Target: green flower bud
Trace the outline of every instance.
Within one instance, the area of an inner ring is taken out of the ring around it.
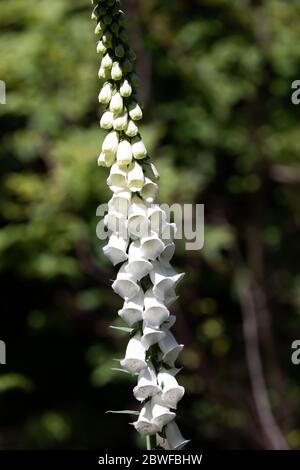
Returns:
[[[111,112],[118,114],[119,114],[122,112],[123,108],[123,99],[121,95],[117,91],[112,97],[109,108]]]
[[[127,127],[126,131],[125,129],[125,134],[129,136],[129,137],[133,137],[137,135],[138,133],[138,128],[136,124],[131,120],[129,120]]]
[[[107,82],[103,85],[98,97],[100,103],[104,104],[108,104],[111,101],[113,88],[111,84]]]
[[[118,131],[124,131],[127,127],[128,120],[128,116],[127,112],[123,112],[120,116],[114,118],[113,121],[113,128]]]
[[[143,142],[141,138],[137,137],[136,136],[133,140],[132,145],[132,153],[135,159],[142,159],[146,157],[147,155],[147,151]]]
[[[101,67],[109,69],[111,69],[113,63],[112,59],[108,53],[102,58],[101,65]]]
[[[112,17],[109,15],[105,15],[103,19],[104,24],[106,25],[110,25],[112,22]]]
[[[110,6],[114,5],[115,4],[115,0],[107,0],[107,4]]]
[[[133,69],[132,63],[126,58],[125,59],[122,63],[122,66],[124,73],[128,73],[132,71]]]
[[[111,71],[111,78],[114,80],[121,80],[122,76],[123,75],[122,70],[118,62],[114,62]]]
[[[99,4],[98,9],[99,15],[103,16],[104,15],[106,14],[107,8],[104,6],[100,6]]]
[[[118,35],[120,39],[123,43],[127,43],[128,41],[128,36],[124,29],[122,29],[119,33]]]
[[[132,50],[134,49],[129,48],[128,52],[128,56],[131,61],[135,61],[136,59],[136,55],[134,51]]]
[[[125,20],[125,15],[124,11],[120,10],[119,9],[119,14],[118,21],[120,25],[124,26],[126,21]]]
[[[140,81],[138,76],[134,73],[133,72],[130,76],[130,81],[135,88],[139,86],[140,85]]]
[[[115,49],[115,54],[116,56],[121,58],[124,57],[125,53],[125,50],[122,44],[118,44]]]
[[[100,123],[100,127],[104,129],[111,129],[113,126],[113,113],[109,111],[105,111],[107,112],[104,112],[101,118]]]
[[[125,97],[129,97],[130,96],[132,92],[132,88],[128,80],[126,79],[124,79],[121,84],[120,88],[120,92],[121,96]]]
[[[112,23],[110,28],[113,33],[118,33],[119,27],[119,25],[115,22]]]
[[[139,120],[142,119],[143,114],[139,104],[134,101],[130,103],[129,108],[129,114],[131,119],[135,121],[135,120]]]

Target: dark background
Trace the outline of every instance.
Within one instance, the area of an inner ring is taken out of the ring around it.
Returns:
[[[300,410],[299,367],[291,363],[291,342],[300,337],[299,212],[300,163],[299,108],[291,103],[291,83],[300,77],[300,6],[297,0],[193,0],[187,1],[129,0],[123,2],[131,44],[137,53],[137,67],[141,80],[141,95],[145,104],[142,133],[148,149],[161,174],[161,202],[205,203],[205,243],[203,251],[186,251],[179,241],[173,265],[187,273],[179,288],[180,298],[172,310],[179,317],[174,329],[177,339],[186,346],[181,356],[180,382],[187,390],[178,410],[178,425],[198,449],[245,449],[300,448]],[[0,338],[7,343],[7,366],[0,365],[0,448],[5,449],[66,449],[117,448],[122,442],[128,449],[145,446],[123,415],[105,415],[105,410],[138,408],[131,391],[135,379],[111,370],[115,359],[123,356],[127,337],[109,329],[109,324],[121,324],[116,314],[122,303],[109,287],[116,273],[104,257],[96,233],[96,207],[110,198],[106,183],[107,170],[96,167],[103,135],[98,125],[101,110],[97,104],[99,59],[95,51],[94,23],[90,20],[91,6],[89,0],[0,0],[0,77],[7,85],[7,105],[0,105],[1,142],[0,147],[0,267],[1,303]]]

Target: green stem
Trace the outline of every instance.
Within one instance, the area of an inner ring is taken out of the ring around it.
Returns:
[[[156,435],[148,435],[147,434],[146,439],[147,450],[151,450],[155,448],[156,444]]]

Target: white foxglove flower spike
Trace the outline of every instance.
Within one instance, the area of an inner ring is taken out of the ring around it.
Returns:
[[[174,365],[183,345],[179,345],[170,330],[176,320],[174,315],[170,315],[168,308],[176,299],[175,287],[183,275],[176,273],[170,264],[175,248],[173,241],[177,226],[169,221],[167,214],[155,201],[158,194],[158,171],[150,159],[139,130],[138,122],[143,116],[142,108],[137,96],[138,78],[134,71],[135,54],[128,44],[128,38],[124,26],[125,22],[124,13],[120,8],[121,0],[92,0],[93,8],[92,18],[97,21],[95,33],[98,37],[97,52],[100,56],[100,65],[98,74],[102,84],[98,99],[106,108],[100,120],[100,127],[108,131],[103,142],[98,164],[111,169],[106,181],[113,194],[108,203],[108,212],[104,218],[104,224],[110,234],[109,240],[103,248],[104,253],[114,265],[123,263],[111,288],[125,300],[118,314],[131,329],[125,356],[120,362],[125,372],[138,375],[137,384],[132,392],[139,402],[146,401],[133,425],[140,434],[147,437],[156,434],[157,444],[169,449],[182,449],[186,443],[174,421],[177,404],[184,394],[184,389],[174,377],[178,371]],[[162,430],[167,439],[162,438]]]

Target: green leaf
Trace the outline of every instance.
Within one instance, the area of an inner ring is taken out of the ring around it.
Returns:
[[[133,330],[133,328],[126,327],[122,327],[110,325],[110,328],[124,332],[131,333]]]
[[[126,414],[138,416],[139,414],[139,412],[134,410],[122,410],[116,411],[112,410],[109,410],[105,412],[107,413],[105,414],[109,413],[118,414]]]

